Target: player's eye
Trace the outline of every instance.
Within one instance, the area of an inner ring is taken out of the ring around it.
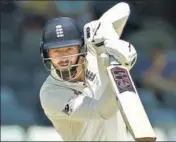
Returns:
[[[73,51],[75,49],[71,48],[68,48],[69,51]]]
[[[52,51],[55,53],[60,52],[57,50]]]

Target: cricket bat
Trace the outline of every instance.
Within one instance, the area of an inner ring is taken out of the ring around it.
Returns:
[[[156,136],[146,113],[143,106],[131,76],[127,68],[118,64],[111,56],[111,64],[107,69],[108,74],[111,81],[112,87],[114,92],[115,92],[119,106],[123,119],[127,126],[134,139],[137,141],[156,141]],[[116,32],[119,36],[120,37],[130,14],[130,9],[128,4],[123,2],[117,4],[111,8],[102,15],[99,20],[102,22],[105,21],[110,21],[112,24]]]

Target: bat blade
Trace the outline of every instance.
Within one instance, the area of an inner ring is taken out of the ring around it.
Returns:
[[[125,67],[116,65],[112,65],[107,68],[108,74],[110,78],[112,85],[112,87],[116,95],[118,103],[123,119],[131,133],[133,137],[136,141],[154,141],[156,140],[156,136],[154,131],[151,125],[138,94],[130,74],[128,70]]]

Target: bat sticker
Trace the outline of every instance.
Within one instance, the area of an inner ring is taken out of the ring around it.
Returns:
[[[119,91],[119,93],[122,93],[126,91],[131,91],[136,93],[132,83],[129,76],[127,71],[124,69],[119,67],[115,67],[111,69],[111,72],[113,76],[114,80]]]

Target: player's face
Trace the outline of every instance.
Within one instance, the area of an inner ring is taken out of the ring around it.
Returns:
[[[68,66],[70,65],[74,65],[76,63],[78,56],[77,54],[79,53],[79,46],[69,46],[71,47],[66,47],[60,48],[50,49],[49,52],[49,56],[51,59],[52,64],[56,67],[55,68],[59,69],[63,71],[68,71]]]

